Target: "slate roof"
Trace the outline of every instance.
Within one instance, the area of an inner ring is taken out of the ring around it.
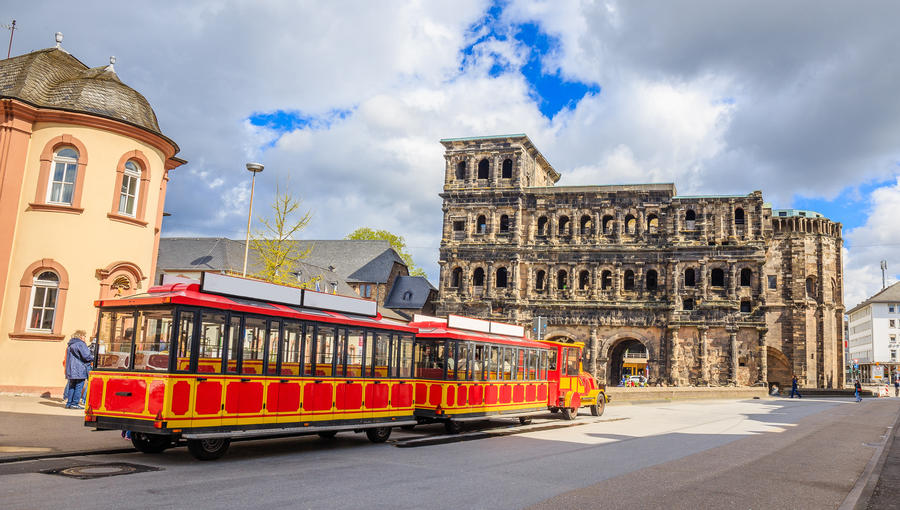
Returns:
[[[405,264],[398,254],[391,247],[389,241],[375,240],[303,240],[298,242],[300,250],[306,250],[311,244],[312,248],[305,261],[322,267],[332,266],[337,274],[352,282],[377,283],[387,283],[392,268],[394,263]]]
[[[49,48],[6,59],[0,61],[0,98],[14,98],[35,106],[98,115],[129,123],[161,135],[156,115],[144,96],[123,83],[116,74],[112,65],[90,68],[65,51],[59,48]]]
[[[887,287],[845,313],[848,315],[872,303],[900,303],[900,281]]]
[[[385,308],[398,309],[420,309],[425,305],[430,293],[430,292],[438,290],[431,285],[425,277],[417,276],[400,276],[395,279],[392,288],[384,304]]]

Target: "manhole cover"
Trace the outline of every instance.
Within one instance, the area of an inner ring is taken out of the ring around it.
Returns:
[[[92,464],[73,466],[42,471],[47,474],[54,474],[81,479],[89,479],[130,474],[151,471],[159,471],[161,468],[150,466],[126,463],[107,463],[103,464]]]

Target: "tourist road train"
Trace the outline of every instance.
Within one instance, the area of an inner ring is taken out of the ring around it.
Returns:
[[[516,417],[525,425],[536,414],[549,411],[574,420],[580,407],[590,407],[593,416],[601,415],[609,398],[582,366],[583,344],[528,340],[520,326],[451,315],[446,319],[416,315],[410,324],[385,318],[378,313],[375,302],[206,272],[199,283],[172,283],[150,288],[147,294],[96,301],[99,312],[95,362],[89,378],[84,425],[103,430],[129,430],[136,449],[153,454],[186,443],[191,454],[204,461],[222,457],[232,439],[311,434],[329,438],[341,431],[365,432],[372,442],[386,442],[394,426],[410,428],[423,423],[442,422],[448,433],[458,433],[461,422],[495,416]]]

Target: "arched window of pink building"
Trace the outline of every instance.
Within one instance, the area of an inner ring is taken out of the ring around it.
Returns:
[[[30,302],[31,304],[29,312],[28,324],[27,331],[36,331],[50,333],[53,331],[54,320],[56,313],[56,307],[58,302],[59,282],[59,276],[51,271],[44,271],[34,277]]]
[[[72,205],[77,179],[79,152],[71,147],[62,147],[54,153],[50,178],[47,188],[48,193],[45,201],[50,204]]]

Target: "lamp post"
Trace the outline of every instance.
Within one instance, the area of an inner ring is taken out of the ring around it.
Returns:
[[[249,246],[250,231],[252,215],[252,208],[256,174],[263,171],[264,167],[261,163],[246,163],[246,169],[252,173],[251,184],[251,191],[249,209],[248,215],[247,232],[245,246],[245,250],[242,275],[246,277]]]

